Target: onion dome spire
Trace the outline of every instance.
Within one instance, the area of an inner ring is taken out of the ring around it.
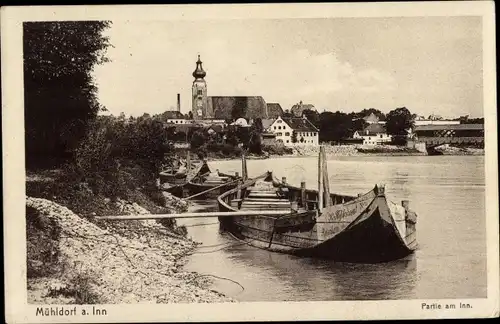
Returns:
[[[196,68],[192,75],[193,75],[194,78],[198,79],[202,79],[206,76],[206,72],[203,70],[202,66],[202,62],[200,58],[200,55],[198,55],[198,60],[196,63]]]

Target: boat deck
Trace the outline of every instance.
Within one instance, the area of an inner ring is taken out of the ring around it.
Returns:
[[[261,181],[263,182],[258,182],[252,187],[248,187],[247,189],[249,193],[246,198],[244,198],[241,204],[240,211],[270,210],[275,210],[282,211],[285,213],[289,213],[291,209],[291,204],[287,197],[279,197],[277,193],[278,189],[273,186],[271,182]],[[236,200],[231,202],[231,207],[237,208],[238,201]]]

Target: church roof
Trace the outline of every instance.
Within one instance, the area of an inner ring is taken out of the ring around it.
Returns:
[[[196,68],[192,75],[197,79],[202,79],[206,76],[206,72],[203,70],[202,66],[202,62],[200,58],[200,55],[198,55],[198,60],[196,63]]]
[[[268,118],[276,118],[283,115],[283,110],[280,104],[278,103],[267,103],[267,106]]]
[[[317,132],[319,131],[310,121],[305,118],[299,117],[282,117],[281,119],[290,126],[293,130],[303,132]]]
[[[214,118],[221,119],[233,119],[233,114],[236,114],[235,117],[242,117],[250,119],[261,118],[267,118],[267,108],[266,103],[261,96],[208,96],[208,108],[213,114]]]

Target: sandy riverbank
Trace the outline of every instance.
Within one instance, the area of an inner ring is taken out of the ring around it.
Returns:
[[[175,234],[156,221],[128,221],[124,222],[110,221],[90,221],[77,215],[65,207],[46,199],[28,197],[26,201],[27,210],[28,242],[28,302],[40,304],[105,303],[189,303],[230,302],[234,300],[208,288],[209,277],[202,274],[182,271],[186,256],[193,252],[198,244],[187,238]],[[149,212],[136,204],[118,201],[124,213],[144,214]]]

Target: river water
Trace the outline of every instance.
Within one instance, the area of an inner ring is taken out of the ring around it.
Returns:
[[[485,177],[483,156],[411,156],[391,157],[368,156],[364,157],[335,157],[327,160],[331,191],[353,195],[369,191],[376,183],[385,183],[388,198],[396,203],[404,199],[410,200],[410,207],[418,214],[417,233],[419,248],[413,255],[405,259],[377,265],[352,264],[298,257],[260,250],[237,241],[225,233],[220,233],[217,218],[178,220],[180,224],[188,226],[188,234],[195,240],[203,243],[189,259],[184,269],[228,279],[214,279],[211,288],[241,301],[309,301],[390,299],[479,298],[486,297]],[[248,170],[251,178],[271,169],[276,177],[286,176],[289,183],[298,185],[305,180],[308,188],[314,188],[317,178],[317,157],[293,157],[263,160],[247,160]],[[211,168],[227,172],[241,171],[241,161],[219,161],[209,163]],[[190,210],[214,210],[216,206],[214,201],[197,201]]]

